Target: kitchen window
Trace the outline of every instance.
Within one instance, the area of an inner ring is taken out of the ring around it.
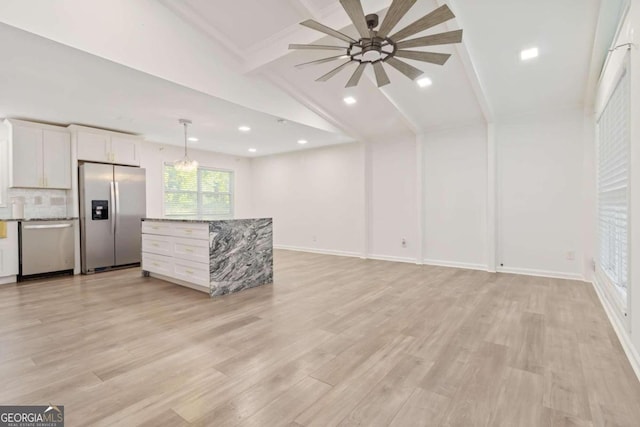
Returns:
[[[175,169],[172,163],[165,163],[163,175],[164,195],[163,214],[168,217],[215,219],[228,219],[233,218],[233,171],[201,167],[193,171],[179,171]]]

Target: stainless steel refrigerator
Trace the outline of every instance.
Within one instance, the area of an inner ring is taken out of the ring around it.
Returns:
[[[87,274],[110,268],[139,264],[141,260],[141,219],[146,213],[145,169],[134,167],[92,163],[85,163],[79,166],[79,184],[81,255],[81,268],[83,273]]]

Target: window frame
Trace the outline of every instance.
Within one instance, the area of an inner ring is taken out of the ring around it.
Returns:
[[[626,301],[622,296],[616,285],[606,270],[602,268],[600,259],[601,247],[600,199],[600,178],[599,174],[600,166],[600,124],[603,116],[623,78],[631,78],[630,56],[628,51],[614,75],[614,83],[606,97],[602,109],[596,117],[596,134],[595,155],[596,177],[595,185],[596,207],[596,244],[594,256],[595,260],[595,279],[602,284],[601,288],[605,290],[606,297],[612,304],[620,319],[627,329],[630,329],[631,295],[632,270],[631,265],[632,260],[631,243],[633,233],[631,220],[632,212],[632,165],[630,160],[628,167],[626,195],[627,201],[627,222],[626,226],[627,238],[626,247],[627,255],[626,276],[627,280]],[[629,101],[626,107],[628,116],[626,132],[630,151],[631,149],[631,128],[633,119],[631,113],[631,88],[629,85]],[[630,79],[628,85],[632,84]]]
[[[174,166],[175,162],[166,161],[162,161],[162,209],[163,217],[170,218],[184,217],[184,218],[221,220],[234,218],[235,210],[235,171],[231,169],[219,168],[199,165],[196,174],[197,187],[196,191],[170,191],[168,192],[177,193],[196,194],[197,213],[193,214],[168,214],[165,200],[165,196],[167,192],[165,185],[165,171],[167,166]],[[202,211],[202,202],[203,194],[229,195],[230,203],[230,210],[228,214],[222,215],[204,215]],[[202,191],[201,172],[202,170],[227,173],[229,174],[229,192],[220,192]]]

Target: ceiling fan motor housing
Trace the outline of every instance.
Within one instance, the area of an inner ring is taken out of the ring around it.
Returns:
[[[375,28],[379,25],[379,18],[377,14],[369,14],[365,17],[368,28],[371,30]]]

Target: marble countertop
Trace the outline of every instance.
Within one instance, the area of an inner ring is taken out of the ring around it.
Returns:
[[[72,220],[76,220],[79,218],[77,217],[65,217],[43,218],[1,218],[0,216],[0,221],[9,221],[7,222],[16,221],[24,222],[33,221],[55,221]]]
[[[226,222],[233,221],[251,220],[266,219],[272,219],[270,218],[249,218],[227,219],[192,219],[170,218],[143,218],[140,220],[145,221],[172,222],[198,223]]]

